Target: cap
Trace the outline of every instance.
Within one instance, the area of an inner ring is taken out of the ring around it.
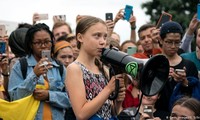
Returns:
[[[165,34],[172,33],[180,33],[182,37],[183,31],[182,26],[178,23],[174,21],[170,21],[165,23],[161,26],[160,33],[161,38],[165,37],[167,35]]]

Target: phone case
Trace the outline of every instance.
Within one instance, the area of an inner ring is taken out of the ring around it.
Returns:
[[[39,14],[39,20],[48,20],[48,14]]]
[[[49,61],[51,58],[51,54],[50,50],[43,50],[42,53],[42,58],[47,57]]]
[[[153,118],[153,107],[151,106],[145,105],[144,108],[143,112],[149,115],[150,119]]]
[[[105,18],[106,16],[106,20],[113,20],[113,14],[111,13],[106,13],[105,16],[106,14]]]
[[[127,5],[125,6],[124,19],[128,21],[129,21],[130,17],[132,13],[133,6],[129,5]]]
[[[171,21],[172,17],[172,15],[168,13],[164,12],[163,12],[160,17],[157,23],[156,28],[160,28],[165,22]]]
[[[6,42],[0,42],[0,54],[6,53]]]
[[[137,49],[136,47],[128,47],[127,52],[128,55],[132,55],[136,53]]]
[[[198,3],[197,8],[197,18],[199,22],[200,20],[200,3]]]
[[[175,69],[176,74],[178,72],[185,72],[185,70],[183,69]]]

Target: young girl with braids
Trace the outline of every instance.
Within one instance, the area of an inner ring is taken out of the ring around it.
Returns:
[[[79,55],[76,60],[67,67],[67,73],[65,81],[70,100],[73,110],[78,120],[109,120],[114,119],[113,116],[116,116],[122,109],[121,105],[125,96],[125,88],[123,79],[121,74],[115,75],[109,80],[107,79],[105,69],[102,67],[102,63],[97,59],[100,57],[102,50],[106,44],[106,39],[108,32],[107,27],[104,21],[95,17],[89,16],[80,20],[77,25],[76,30],[76,38],[78,42],[78,47],[80,50]],[[115,89],[115,80],[119,78],[120,84],[120,91],[118,96],[116,100],[112,101],[108,99],[110,95]]]
[[[64,120],[64,115],[65,109],[71,107],[67,94],[65,90],[64,80],[65,80],[66,69],[63,66],[63,72],[61,76],[59,69],[60,65],[57,63],[53,57],[50,58],[44,57],[43,58],[41,54],[43,50],[52,50],[51,52],[53,53],[53,46],[54,48],[53,42],[54,38],[52,33],[47,25],[43,23],[39,23],[34,25],[27,31],[25,39],[25,50],[27,54],[26,58],[27,64],[27,69],[26,78],[24,79],[21,69],[21,65],[19,61],[15,63],[11,72],[9,82],[8,89],[11,100],[12,101],[20,99],[33,94],[34,99],[41,101],[34,120]],[[22,110],[21,114],[24,114]]]

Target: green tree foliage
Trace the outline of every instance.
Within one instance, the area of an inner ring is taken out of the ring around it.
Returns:
[[[142,9],[144,9],[146,10],[145,13],[150,16],[150,22],[155,24],[159,18],[159,17],[163,11],[170,13],[172,16],[172,20],[180,23],[184,29],[188,27],[189,25],[189,23],[193,16],[197,11],[197,8],[198,0],[152,0],[142,4]]]

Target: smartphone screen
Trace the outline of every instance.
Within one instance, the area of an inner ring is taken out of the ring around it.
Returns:
[[[157,23],[156,28],[160,28],[165,22],[171,21],[172,17],[172,15],[168,13],[164,12],[165,13],[162,13]]]
[[[48,14],[39,14],[39,20],[48,20]]]
[[[6,53],[6,42],[2,42],[1,40],[0,45],[0,54]]]
[[[2,37],[6,36],[6,29],[5,25],[0,25],[0,37]]]
[[[132,55],[136,53],[137,49],[137,47],[128,47],[127,49],[127,53],[128,55]]]
[[[129,21],[130,17],[132,13],[133,6],[127,5],[125,7],[124,15],[124,19],[128,21]]]
[[[51,61],[51,51],[49,50],[43,50],[42,53],[42,58],[47,57],[49,61],[50,59]]]
[[[111,13],[106,13],[105,16],[106,20],[112,20],[113,22],[113,14]]]

